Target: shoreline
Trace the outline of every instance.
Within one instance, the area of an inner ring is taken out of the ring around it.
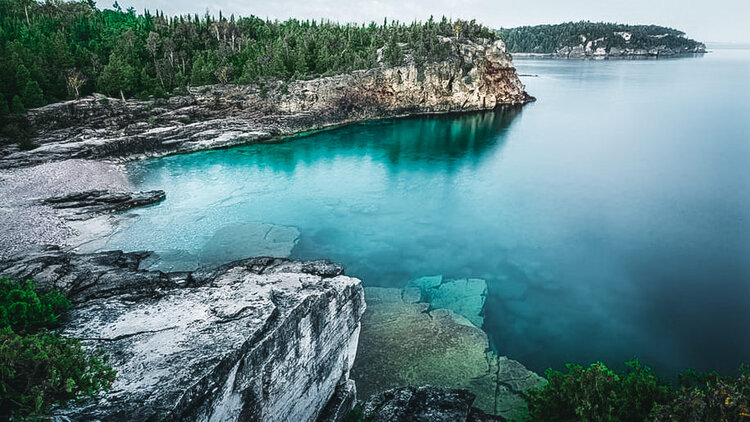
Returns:
[[[21,118],[35,131],[31,140],[36,147],[27,151],[7,145],[0,149],[0,192],[9,197],[2,187],[17,185],[16,192],[30,191],[35,194],[10,200],[1,211],[14,218],[6,218],[6,226],[0,226],[0,232],[16,241],[0,250],[0,259],[35,246],[54,245],[70,250],[108,236],[127,213],[106,208],[108,194],[133,194],[121,163],[151,158],[258,143],[279,143],[353,124],[425,116],[493,110],[500,107],[519,107],[536,99],[527,93],[502,42],[451,40],[457,45],[447,60],[417,66],[412,60],[400,66],[376,68],[314,79],[288,82],[267,81],[262,85],[209,85],[189,88],[185,95],[149,100],[124,100],[95,95],[32,109]],[[86,203],[86,212],[56,210],[43,202],[49,197],[102,190]],[[117,174],[118,183],[99,183],[107,173]],[[141,205],[122,197],[125,209]],[[99,207],[90,207],[91,202],[99,202]]]
[[[709,51],[694,53],[682,53],[670,55],[633,54],[611,55],[608,54],[600,55],[565,56],[554,53],[510,53],[514,59],[519,59],[523,60],[532,59],[545,59],[568,60],[582,61],[591,60],[659,60],[689,58],[699,58],[713,51]]]

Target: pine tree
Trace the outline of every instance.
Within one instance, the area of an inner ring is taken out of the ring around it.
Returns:
[[[18,93],[22,93],[25,88],[26,88],[27,84],[30,80],[30,73],[28,69],[25,65],[21,64],[17,67],[15,75],[16,89]]]
[[[1,92],[0,95],[0,116],[4,116],[9,114],[10,113],[10,109],[6,100],[3,94]]]
[[[27,108],[33,108],[40,107],[45,104],[43,92],[37,82],[32,80],[32,81],[27,82],[23,92],[23,103]]]
[[[15,114],[19,114],[23,113],[27,110],[26,109],[19,96],[15,95],[12,100],[11,108],[11,112]]]
[[[131,66],[121,57],[118,54],[112,53],[108,64],[103,68],[102,72],[97,81],[98,86],[100,90],[112,96],[116,96],[121,92],[127,95],[133,94],[138,89],[138,78],[135,69]]]

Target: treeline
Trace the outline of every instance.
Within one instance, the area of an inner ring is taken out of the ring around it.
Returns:
[[[685,33],[675,29],[653,25],[629,25],[610,23],[598,23],[586,21],[549,25],[526,26],[507,29],[500,29],[498,33],[510,52],[547,53],[553,53],[561,47],[573,47],[591,41],[602,39],[597,45],[607,49],[611,47],[641,49],[649,49],[664,45],[669,48],[697,48],[701,43],[685,37]]]
[[[388,65],[400,65],[407,50],[418,63],[446,58],[450,51],[450,45],[441,41],[440,37],[495,38],[494,32],[472,21],[431,20],[407,24],[396,21],[365,25],[291,19],[281,22],[248,17],[198,15],[166,16],[161,12],[139,14],[132,8],[124,10],[115,2],[114,9],[98,10],[93,0],[68,2],[59,0],[0,0],[0,114],[20,113],[29,108],[96,92],[117,96],[144,98],[150,96],[162,97],[181,92],[188,86],[222,83],[250,83],[264,78],[301,79],[377,67],[378,50],[383,46],[382,59]]]

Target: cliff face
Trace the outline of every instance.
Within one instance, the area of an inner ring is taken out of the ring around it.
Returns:
[[[69,295],[75,304],[62,329],[63,335],[82,338],[88,347],[105,350],[117,375],[111,390],[102,397],[71,404],[53,411],[54,419],[132,421],[175,420],[229,421],[238,420],[281,421],[312,421],[320,417],[333,420],[349,410],[354,400],[354,384],[348,377],[356,352],[361,316],[365,306],[360,280],[344,276],[339,266],[325,262],[296,262],[283,259],[259,258],[236,261],[213,270],[177,273],[148,272],[137,269],[150,254],[113,252],[88,255],[74,255],[51,249],[0,263],[0,274],[18,279],[33,278],[43,288],[57,288]]]
[[[518,78],[502,41],[477,43],[446,38],[442,41],[451,44],[452,52],[444,61],[419,65],[408,56],[402,66],[390,67],[386,66],[329,77],[287,83],[268,81],[261,85],[233,85],[190,88],[188,95],[150,101],[127,101],[99,96],[45,106],[28,112],[29,126],[37,130],[33,141],[38,147],[27,152],[9,149],[0,152],[3,158],[0,167],[14,167],[70,158],[84,158],[126,160],[228,146],[313,130],[350,122],[426,113],[439,113],[491,109],[504,104],[522,104],[532,100]]]

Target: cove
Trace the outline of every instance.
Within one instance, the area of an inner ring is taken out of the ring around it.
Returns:
[[[138,210],[97,249],[155,250],[162,258],[153,265],[166,270],[213,265],[254,254],[289,255],[301,259],[329,259],[343,264],[348,274],[361,278],[366,286],[401,287],[422,276],[484,279],[488,285],[483,328],[500,354],[508,356],[537,371],[571,362],[605,361],[613,366],[636,356],[667,377],[683,369],[734,371],[739,363],[750,361],[750,181],[747,171],[750,160],[750,56],[745,50],[726,50],[698,58],[651,61],[590,61],[518,60],[517,67],[526,85],[539,101],[528,106],[464,115],[431,116],[356,124],[279,143],[247,146],[128,163],[128,174],[137,190],[164,189],[168,199],[156,206]]]

